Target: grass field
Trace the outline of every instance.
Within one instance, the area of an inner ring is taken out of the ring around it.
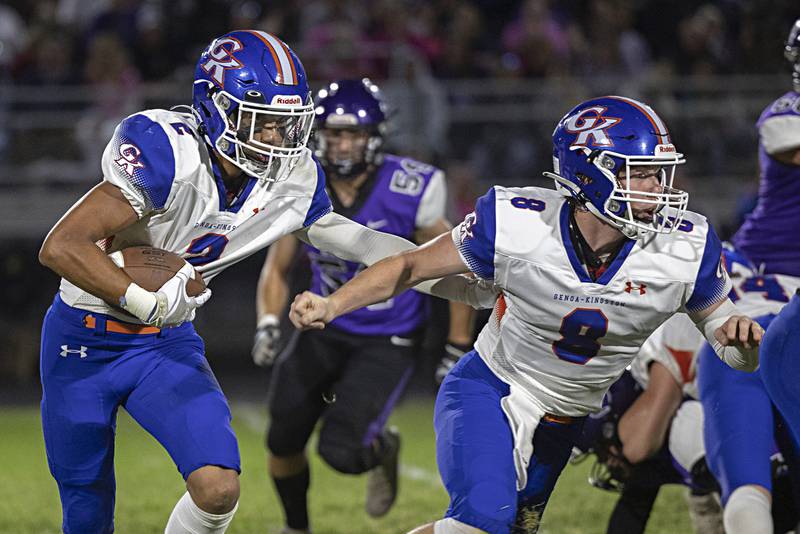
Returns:
[[[405,532],[412,527],[439,517],[447,507],[447,496],[438,478],[433,451],[432,402],[413,401],[400,405],[391,421],[399,427],[404,439],[401,455],[401,494],[393,510],[381,520],[369,519],[363,511],[365,478],[340,475],[325,466],[313,455],[310,503],[312,526],[316,534],[341,533],[363,533],[392,534]],[[48,473],[37,408],[0,408],[0,533],[43,534],[60,532],[60,507],[56,486]],[[116,533],[161,533],[171,509],[184,490],[183,482],[165,451],[121,410],[118,427],[116,462],[117,484]],[[234,426],[238,436],[242,455],[241,499],[238,513],[228,532],[232,534],[277,532],[282,524],[280,510],[266,473],[262,435],[266,419],[264,409],[256,405],[233,403]],[[616,496],[590,487],[585,481],[589,462],[576,466],[568,466],[560,480],[546,512],[541,534],[602,533]],[[661,491],[647,533],[691,533],[682,488],[674,486]]]

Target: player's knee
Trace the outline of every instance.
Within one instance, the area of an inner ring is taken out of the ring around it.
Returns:
[[[485,531],[462,522],[452,517],[448,517],[437,521],[433,524],[433,534],[483,534]]]
[[[306,444],[304,439],[300,439],[292,429],[273,420],[266,434],[266,447],[273,455],[282,457],[294,456],[303,453]]]
[[[204,466],[191,473],[187,479],[187,487],[194,503],[202,510],[211,514],[224,514],[233,510],[239,498],[240,491],[238,475],[234,470],[221,468],[216,466]]]
[[[321,433],[318,445],[318,453],[323,460],[331,467],[339,472],[347,474],[360,474],[366,472],[376,465],[375,458],[375,454],[371,446],[364,447],[359,443],[347,443],[340,440],[334,440],[326,437],[324,433]]]

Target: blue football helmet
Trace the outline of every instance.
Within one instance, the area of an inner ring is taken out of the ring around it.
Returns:
[[[796,92],[800,92],[800,19],[797,19],[791,29],[787,39],[784,51],[784,54],[787,60],[792,64],[793,72],[793,87]]]
[[[278,38],[265,32],[251,30],[230,32],[212,41],[202,53],[196,67],[193,97],[193,107],[201,122],[201,131],[207,143],[223,157],[233,163],[247,174],[265,181],[277,181],[285,179],[306,149],[313,121],[313,105],[303,66],[292,50]]]
[[[544,173],[555,180],[558,188],[573,197],[591,212],[632,238],[652,232],[669,233],[681,224],[688,202],[688,193],[672,187],[676,166],[685,162],[683,155],[677,151],[662,120],[649,106],[629,98],[617,96],[606,96],[587,101],[575,107],[560,120],[553,134],[553,153],[554,173]],[[631,171],[636,167],[656,168],[661,190],[653,193],[631,189]],[[635,217],[632,204],[653,206],[650,221]]]
[[[382,150],[386,131],[387,109],[379,88],[367,78],[359,80],[350,79],[334,81],[317,93],[315,112],[317,124],[314,138],[315,154],[325,169],[330,173],[340,178],[352,178],[361,174],[371,166],[380,165],[384,156]],[[336,130],[360,130],[367,133],[366,142],[359,146],[355,146],[351,154],[333,153],[326,137]]]

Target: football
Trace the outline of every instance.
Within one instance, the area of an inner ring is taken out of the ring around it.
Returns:
[[[178,255],[168,251],[148,246],[134,246],[120,250],[122,261],[120,266],[133,280],[136,284],[149,291],[156,291],[167,281],[174,276],[177,271],[185,265],[185,260]],[[195,277],[187,283],[186,291],[189,296],[197,296],[207,288],[199,272]]]

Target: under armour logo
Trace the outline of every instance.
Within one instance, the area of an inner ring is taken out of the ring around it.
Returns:
[[[634,291],[638,291],[638,294],[641,295],[645,294],[647,285],[643,283],[639,285],[635,285],[630,281],[626,281],[626,286],[624,291],[629,294]]]
[[[61,345],[61,349],[60,356],[66,358],[70,354],[78,354],[82,358],[86,358],[88,354],[87,353],[87,346],[82,346],[78,349],[70,349],[68,345]]]
[[[241,50],[243,46],[240,41],[232,37],[225,37],[214,42],[212,45],[208,54],[209,58],[206,62],[202,64],[202,68],[209,74],[211,78],[218,86],[222,87],[224,83],[224,77],[226,69],[236,69],[240,68],[244,65],[232,55],[233,53]]]
[[[570,146],[588,146],[591,137],[593,141],[592,146],[609,147],[615,145],[605,131],[622,120],[618,118],[606,117],[602,114],[608,109],[602,106],[592,106],[575,115],[568,118],[565,123],[566,132],[579,134]]]
[[[137,168],[144,168],[145,165],[139,160],[142,153],[140,149],[136,145],[129,143],[123,143],[119,148],[119,153],[121,157],[115,160],[115,163],[124,169],[129,176],[133,176]]]

